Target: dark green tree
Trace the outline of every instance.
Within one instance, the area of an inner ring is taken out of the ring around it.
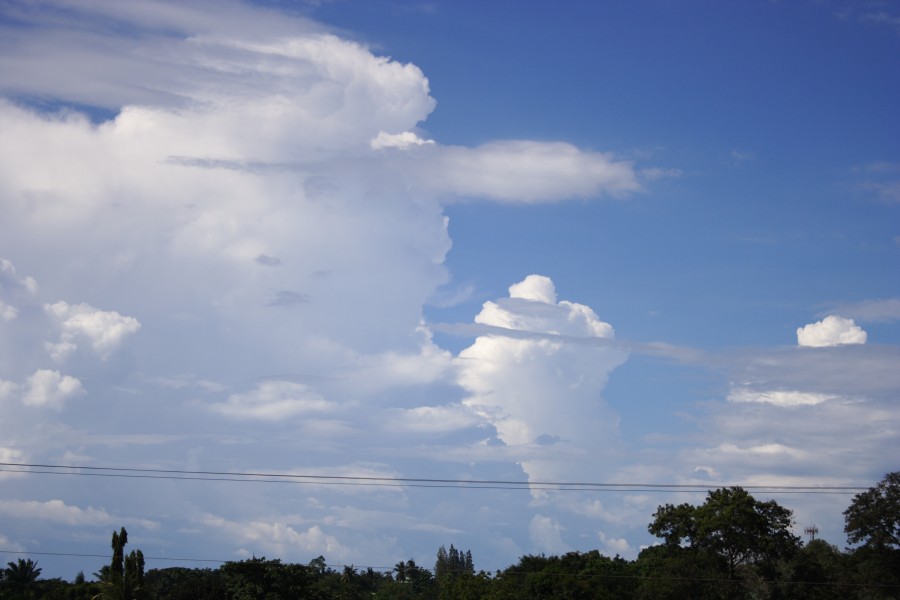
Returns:
[[[851,544],[862,544],[849,555],[850,571],[856,584],[864,587],[868,598],[900,598],[900,472],[887,473],[877,485],[855,496],[850,505],[844,512],[846,533]]]
[[[329,596],[318,594],[315,587],[317,578],[321,581],[323,578],[335,576],[330,570],[320,575],[308,565],[286,564],[277,559],[254,558],[242,561],[225,563],[220,570],[224,576],[225,593],[224,598],[231,600],[290,600],[302,598],[312,600]]]
[[[145,585],[151,592],[151,596],[159,600],[220,600],[226,597],[223,577],[219,570],[203,569],[192,569],[181,567],[171,567],[163,569],[150,569],[145,576]]]
[[[796,554],[791,562],[789,573],[790,582],[782,585],[783,597],[795,599],[842,600],[852,596],[852,587],[845,585],[847,581],[847,557],[836,547],[821,539],[811,541]]]
[[[887,474],[876,486],[855,496],[849,507],[844,511],[845,523],[845,531],[851,544],[861,543],[878,548],[888,548],[900,549],[900,470]]]
[[[463,552],[458,550],[451,543],[449,551],[443,546],[438,549],[434,573],[434,581],[438,591],[438,599],[443,600],[453,600],[470,595],[466,592],[473,587],[473,580],[475,576],[472,556],[470,551]]]
[[[144,571],[145,563],[143,555],[140,550],[133,551],[126,556],[124,548],[128,541],[127,532],[123,526],[119,532],[112,532],[111,546],[113,551],[111,563],[96,574],[100,580],[102,591],[100,595],[104,600],[132,600],[144,598],[148,596],[147,592],[144,588]]]
[[[793,555],[800,546],[799,538],[791,532],[792,512],[773,501],[757,501],[741,487],[731,487],[710,491],[704,504],[697,506],[686,504],[675,506],[668,504],[658,508],[648,529],[653,534],[664,539],[668,549],[687,548],[695,553],[707,555],[698,559],[713,558],[718,566],[718,570],[729,579],[737,579],[739,570],[751,568],[768,579],[774,575],[779,562]]]
[[[406,562],[400,560],[394,567],[393,572],[397,574],[395,578],[397,582],[403,583],[407,581],[407,577]]]
[[[15,562],[8,562],[6,567],[3,572],[3,580],[4,588],[11,594],[9,598],[30,598],[34,596],[35,588],[35,584],[42,571],[32,559],[24,559],[20,558]]]

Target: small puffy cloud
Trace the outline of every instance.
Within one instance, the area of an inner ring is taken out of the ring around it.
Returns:
[[[0,293],[8,293],[20,291],[32,295],[37,292],[37,283],[32,277],[28,276],[23,277],[18,274],[15,267],[12,262],[4,258],[0,258]]]
[[[37,283],[33,278],[19,276],[12,262],[6,259],[0,258],[0,321],[11,322],[19,316],[19,310],[15,302],[23,297],[32,296],[37,292]]]
[[[11,321],[17,318],[18,314],[18,309],[14,306],[7,304],[0,299],[0,320],[7,321]]]
[[[57,371],[53,370],[41,369],[29,377],[23,387],[22,402],[29,406],[61,409],[68,400],[80,396],[85,393],[81,383],[78,379],[67,375],[63,376]]]
[[[413,132],[408,131],[397,134],[389,134],[381,131],[371,142],[371,147],[376,150],[386,148],[393,148],[404,149],[415,146],[434,144],[434,140],[423,139]]]
[[[257,386],[255,390],[241,394],[233,394],[224,402],[211,405],[211,410],[229,418],[275,421],[303,414],[330,412],[335,406],[304,384],[287,381],[266,381]]]
[[[865,344],[867,340],[867,333],[861,328],[855,324],[854,320],[834,315],[829,315],[822,320],[797,329],[797,335],[798,345],[804,347],[822,347],[852,344]]]
[[[45,304],[43,309],[60,323],[61,337],[58,343],[48,344],[48,349],[53,357],[59,361],[63,360],[77,348],[76,338],[87,339],[95,352],[105,359],[119,346],[126,337],[137,332],[141,326],[138,320],[132,317],[124,316],[114,311],[103,311],[86,304],[71,305],[63,301],[52,304]]]

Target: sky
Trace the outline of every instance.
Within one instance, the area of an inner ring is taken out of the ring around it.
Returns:
[[[900,466],[900,6],[872,0],[586,3],[398,1],[135,2],[2,0],[0,12],[0,558],[33,557],[50,577],[99,571],[113,531],[124,526],[150,568],[200,566],[255,556],[389,569],[402,559],[430,567],[440,545],[472,550],[476,569],[503,569],[523,555],[595,549],[630,559],[657,540],[646,529],[661,503],[702,503],[706,489],[739,484],[794,511],[796,535],[815,524],[822,539],[845,548],[842,513],[856,493]]]

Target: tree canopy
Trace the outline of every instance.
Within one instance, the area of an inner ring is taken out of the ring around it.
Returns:
[[[788,556],[799,547],[799,538],[791,532],[792,512],[771,500],[766,502],[756,500],[745,490],[738,486],[710,491],[704,504],[697,506],[683,504],[676,506],[668,504],[659,507],[647,529],[653,534],[663,538],[668,547],[685,547],[698,552],[706,553],[718,559],[724,566],[729,578],[734,578],[739,566],[754,563],[769,565],[780,559]]]
[[[886,474],[877,485],[855,496],[851,504],[844,512],[846,533],[850,543],[862,543],[869,546],[900,549],[900,470]]]

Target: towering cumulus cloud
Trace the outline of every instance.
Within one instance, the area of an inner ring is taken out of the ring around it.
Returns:
[[[597,460],[602,460],[602,449],[614,444],[617,433],[618,418],[604,403],[601,393],[612,370],[625,361],[627,353],[609,343],[614,335],[612,327],[601,321],[590,307],[567,301],[558,301],[553,282],[545,276],[532,275],[509,288],[509,297],[485,303],[475,321],[491,329],[459,354],[460,383],[469,393],[464,403],[496,427],[498,439],[519,453],[524,467],[531,480],[590,476]]]

